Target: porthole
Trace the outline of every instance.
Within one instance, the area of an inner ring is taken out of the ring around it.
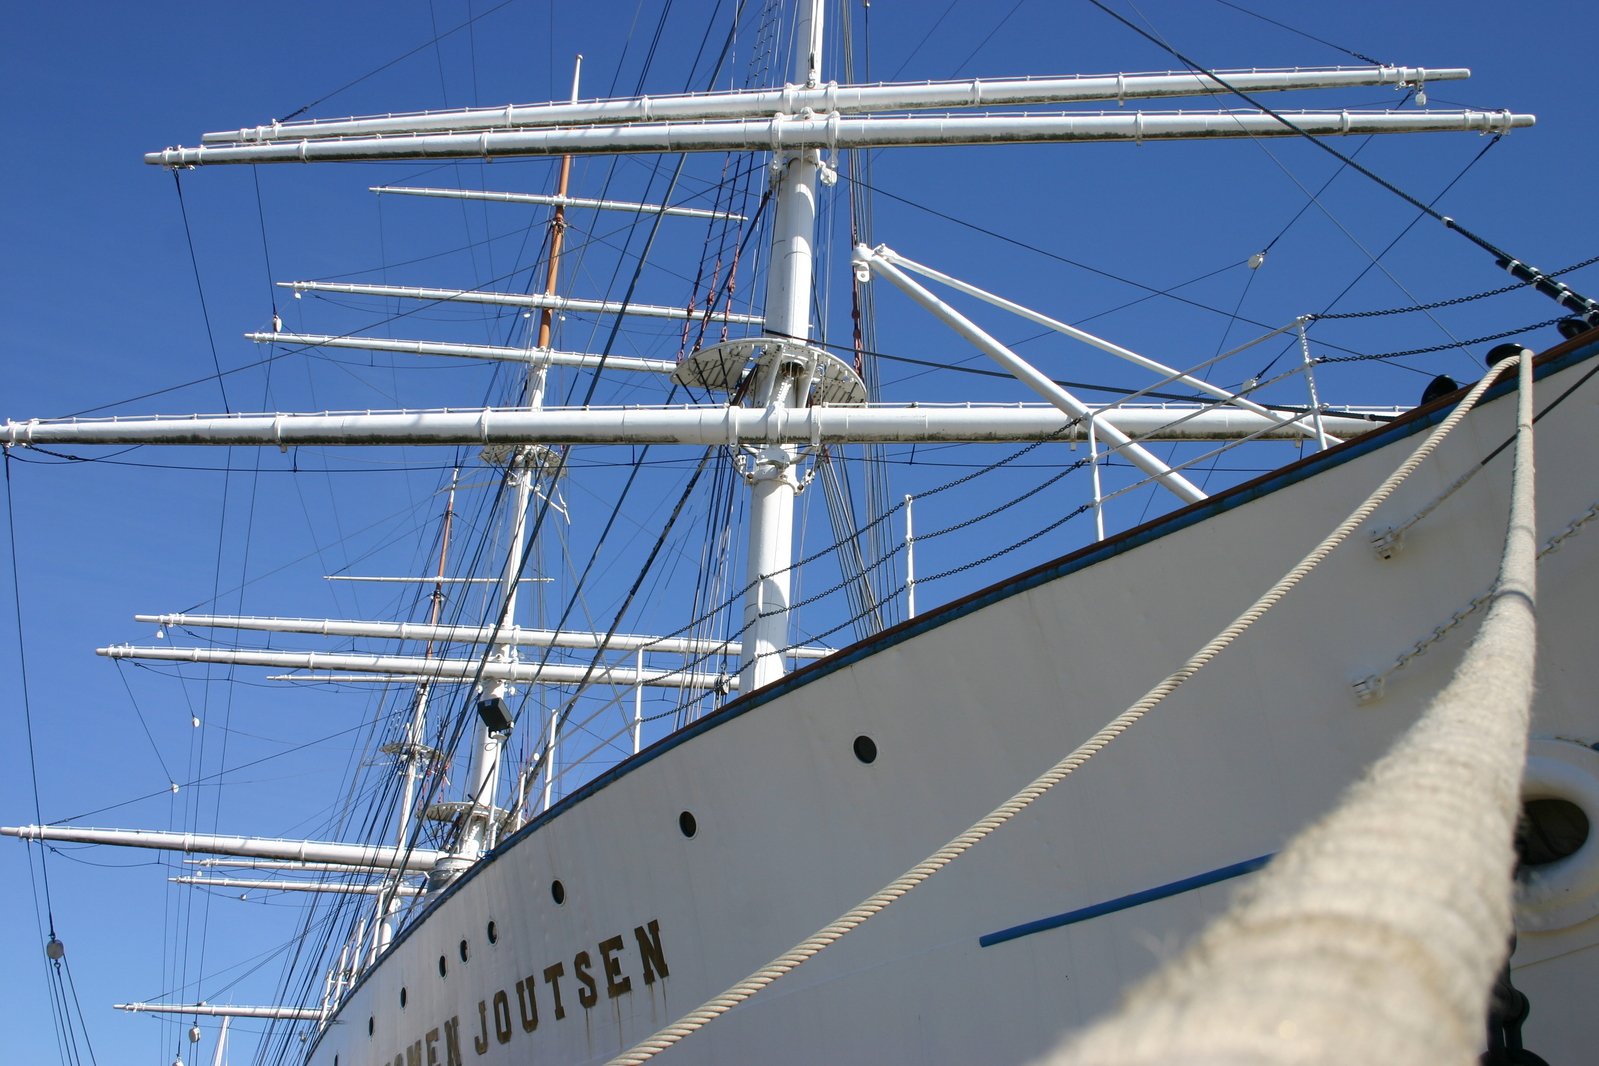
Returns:
[[[368,1030],[369,1038],[373,1036],[375,1032],[375,1022],[373,1017],[369,1015],[368,1024]]]
[[[678,822],[680,830],[686,838],[691,838],[695,836],[697,832],[697,821],[692,812],[685,810],[679,814]]]
[[[550,889],[552,898],[556,905],[560,905],[564,903],[566,896],[566,891],[562,882],[559,879],[552,881]]]
[[[1565,798],[1547,797],[1527,800],[1523,805],[1517,828],[1516,843],[1518,862],[1518,877],[1524,881],[1534,871],[1575,854],[1589,838],[1590,824],[1585,812],[1575,803]]]
[[[1534,736],[1530,741],[1528,758],[1522,781],[1521,817],[1516,836],[1517,866],[1516,925],[1522,932],[1544,932],[1569,928],[1599,916],[1599,842],[1591,831],[1599,816],[1599,755],[1585,744],[1556,738]]]
[[[876,760],[878,753],[877,745],[869,736],[861,735],[855,738],[852,747],[856,757],[862,764],[871,764]]]
[[[406,1007],[407,1001],[407,991],[405,987],[402,987],[399,996],[399,1002],[402,1010]]]
[[[486,937],[490,944],[497,944],[497,927],[495,922],[491,920],[487,923],[486,932]]]
[[[468,961],[469,953],[468,940],[462,939],[459,944],[458,950],[460,958],[463,963]]]
[[[447,959],[445,955],[440,955],[438,961],[438,972],[441,979],[447,975]]]

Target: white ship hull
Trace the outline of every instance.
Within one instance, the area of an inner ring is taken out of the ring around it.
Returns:
[[[563,801],[462,877],[367,972],[317,1039],[309,1061],[319,1065],[603,1061],[679,1017],[827,923],[978,820],[1166,675],[1278,577],[1405,457],[1434,418],[1410,419],[900,626],[751,695],[653,747]],[[1472,616],[1390,677],[1380,699],[1361,705],[1352,682],[1379,673],[1490,586],[1503,540],[1509,455],[1503,452],[1408,533],[1393,559],[1378,558],[1368,534],[1407,520],[1508,438],[1515,402],[1502,396],[1477,410],[1357,536],[1219,659],[1091,763],[977,849],[816,959],[664,1055],[675,1062],[1026,1062],[1115,1004],[1121,993],[1192,937],[1248,875],[1234,867],[1276,851],[1382,753],[1448,678],[1478,620]],[[1520,914],[1514,978],[1533,1004],[1524,1043],[1553,1064],[1587,1061],[1598,1036],[1584,1003],[1599,977],[1599,840],[1551,866]],[[1542,560],[1532,777],[1599,791],[1590,670],[1599,563],[1592,524]],[[1599,346],[1577,341],[1543,366],[1538,409],[1578,386],[1538,423],[1540,544],[1593,506],[1598,382],[1584,382]],[[876,746],[869,764],[853,748],[863,735]],[[1140,904],[1136,895],[1160,887],[1170,894]]]

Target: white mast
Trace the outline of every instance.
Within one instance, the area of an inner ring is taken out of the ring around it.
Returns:
[[[784,673],[780,651],[788,642],[794,499],[798,486],[794,468],[799,452],[793,444],[771,443],[757,447],[756,461],[748,475],[751,491],[747,568],[749,585],[743,611],[745,628],[740,679],[740,691],[749,692],[779,678]],[[809,303],[812,289],[817,177],[820,169],[820,151],[813,147],[777,153],[773,158],[775,211],[765,306],[765,330],[769,336],[809,340]],[[757,384],[745,402],[770,411],[799,408],[805,400],[798,387],[796,367],[769,350],[765,374],[757,363]],[[823,18],[821,0],[813,0],[798,11],[794,31],[794,82],[810,88],[820,84],[820,59]]]

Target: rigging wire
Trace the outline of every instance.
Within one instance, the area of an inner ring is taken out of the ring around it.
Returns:
[[[1295,34],[1375,66],[1387,66],[1382,61],[1360,52],[1349,49],[1307,32],[1246,8],[1229,0],[1215,0],[1217,3]]]
[[[1225,80],[1110,8],[1101,0],[1087,1],[1129,28],[1162,48],[1196,72],[1215,82],[1253,107],[1406,202],[1495,257],[1497,265],[1511,274],[1528,282],[1539,291],[1573,312],[1599,317],[1599,303],[1577,293],[1530,265],[1513,257],[1484,238],[1434,209],[1325,142],[1302,129],[1286,117],[1233,86]]]
[[[37,914],[41,884],[48,937],[46,944],[46,974],[52,1002],[52,1012],[59,1048],[64,1061],[81,1062],[78,1046],[79,1035],[92,1063],[95,1059],[86,1021],[78,1004],[75,986],[71,986],[70,967],[57,933],[45,849],[41,847],[38,857],[38,875],[37,882],[30,849],[29,870]],[[36,824],[43,824],[37,760],[37,749],[31,713],[31,688],[29,684],[15,517],[15,486],[12,478],[11,449],[5,448],[4,453],[8,539],[16,630],[17,682],[20,690],[32,793]],[[63,975],[71,988],[72,1007],[76,1009],[76,1020],[67,1003],[67,987],[62,985]]]
[[[215,371],[213,378],[217,383],[225,412],[231,413],[232,409],[229,403],[222,370],[216,346],[214,330],[211,322],[189,220],[179,170],[173,169],[172,173],[194,277],[212,360]]]
[[[516,0],[501,0],[501,2],[406,52],[296,109],[275,122],[287,122],[374,76],[431,47],[482,19],[510,5]]]
[[[867,184],[857,177],[841,175],[844,180],[861,184],[874,195],[892,200],[987,237],[1144,292],[1146,296],[1137,301],[1082,319],[1088,321],[1152,297],[1164,297],[1194,308],[1229,318],[1225,310],[1179,295],[1178,290],[1241,264],[1236,263],[1166,288],[1158,288],[1119,274],[1093,266],[956,216],[881,188]],[[1242,322],[1265,329],[1276,328],[1271,324],[1243,317]]]
[[[469,719],[470,707],[470,702],[462,708],[461,713],[457,713],[454,717],[453,728],[448,730],[453,736],[453,740],[458,740],[464,732],[465,722]],[[539,514],[534,525],[534,531],[529,539],[530,544],[536,536],[540,525],[544,519],[548,512],[548,499],[545,499],[540,506]],[[604,352],[609,353],[619,330],[619,323],[617,323],[617,328],[612,328],[611,340],[604,349]],[[529,551],[523,555],[523,567],[526,567],[533,551]],[[643,264],[644,258],[648,256],[649,243],[646,243],[646,247],[640,257],[640,265]],[[501,610],[499,620],[496,624],[496,628],[500,625],[504,625],[504,609]],[[558,476],[558,471],[564,462],[564,454],[556,466],[556,476]],[[635,275],[633,275],[633,284],[638,280],[638,271],[635,267]],[[628,291],[628,300],[632,295],[632,287]],[[441,722],[440,727],[441,730],[445,729],[445,722]],[[603,369],[604,356],[601,356],[601,369]],[[436,777],[433,784],[437,789],[438,781]],[[657,215],[656,224],[659,228],[659,216]],[[590,396],[593,392],[593,383],[590,387]],[[449,748],[453,748],[454,743],[450,743]],[[657,37],[659,37],[659,29],[657,29]],[[679,168],[681,174],[681,159]],[[666,18],[663,13],[662,19]]]

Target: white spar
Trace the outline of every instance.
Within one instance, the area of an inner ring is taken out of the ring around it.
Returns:
[[[422,287],[304,281],[276,282],[278,287],[291,289],[294,293],[319,292],[519,307],[577,314],[620,314],[678,320],[691,320],[703,317],[715,322],[757,325],[764,323],[763,316],[712,310],[709,314],[702,310],[627,302],[573,298],[541,293],[522,294]]]
[[[679,365],[672,360],[558,351],[551,349],[483,345],[433,341],[275,332],[251,332],[244,334],[246,339],[256,342],[293,346],[318,347],[397,352],[425,356],[435,356],[524,363],[536,366],[563,366],[663,374],[670,375]]]
[[[378,186],[368,190],[376,193],[465,200],[626,212],[642,215],[657,215],[743,222],[748,220],[744,215],[707,209],[571,196],[556,194],[526,193],[485,190],[425,187]]]
[[[238,1017],[268,1019],[317,1021],[324,1017],[324,1013],[321,1009],[278,1006],[235,1005],[199,1003],[195,1004],[158,1004],[135,1002],[114,1005],[115,1009],[132,1012],[165,1013],[187,1015],[217,1016],[227,1018]]]
[[[876,110],[979,107],[1164,98],[1226,93],[1219,81],[1190,71],[1030,78],[974,79],[901,84],[843,85],[833,82],[810,87],[792,84],[775,89],[545,103],[272,124],[203,134],[201,144],[262,143],[317,137],[388,135],[463,130],[760,116],[804,111],[854,113]],[[1340,88],[1371,85],[1407,86],[1469,77],[1470,70],[1380,66],[1361,68],[1217,71],[1217,78],[1242,92]]]
[[[145,162],[170,168],[225,164],[517,157],[538,155],[821,150],[979,144],[1276,137],[1301,135],[1336,136],[1452,131],[1500,134],[1535,124],[1535,116],[1498,111],[1343,112],[1277,112],[1295,126],[1292,130],[1278,118],[1255,111],[1098,113],[1094,114],[953,115],[902,117],[846,117],[838,113],[726,121],[495,130],[188,148],[176,147],[146,154]]]
[[[290,668],[294,669],[357,671],[374,674],[392,674],[436,680],[472,680],[566,684],[586,683],[712,690],[726,690],[731,683],[718,673],[651,669],[613,665],[588,666],[475,659],[451,659],[411,656],[308,652],[255,651],[219,648],[141,647],[122,645],[97,649],[97,654],[110,658]]]
[[[286,414],[165,416],[84,420],[33,420],[0,425],[0,445],[55,444],[306,445],[521,444],[760,444],[764,443],[1023,442],[1055,438],[1064,442],[1086,440],[1086,427],[1047,405],[918,404],[756,409],[723,406],[671,407],[428,410]],[[1144,407],[1091,408],[1097,426],[1111,425],[1139,441],[1225,441],[1261,434],[1263,439],[1303,440],[1301,434],[1252,413],[1225,406],[1209,409],[1173,404]],[[1327,431],[1347,439],[1405,412],[1403,407],[1324,415]]]
[[[603,646],[613,651],[641,651],[694,655],[722,655],[736,650],[729,641],[581,631],[534,629],[508,624],[503,627],[353,620],[236,616],[173,613],[134,615],[136,621],[168,627],[221,628],[267,632],[298,633],[334,637],[371,637],[413,641],[437,641],[451,643],[502,643],[520,646],[555,647],[596,650]],[[832,653],[832,649],[814,646],[792,648],[786,653],[795,658],[818,659]]]
[[[217,854],[338,864],[411,872],[428,872],[444,853],[429,849],[360,845],[332,842],[173,832],[49,825],[0,826],[0,834],[27,840],[53,840],[76,843],[115,845],[192,853]]]

